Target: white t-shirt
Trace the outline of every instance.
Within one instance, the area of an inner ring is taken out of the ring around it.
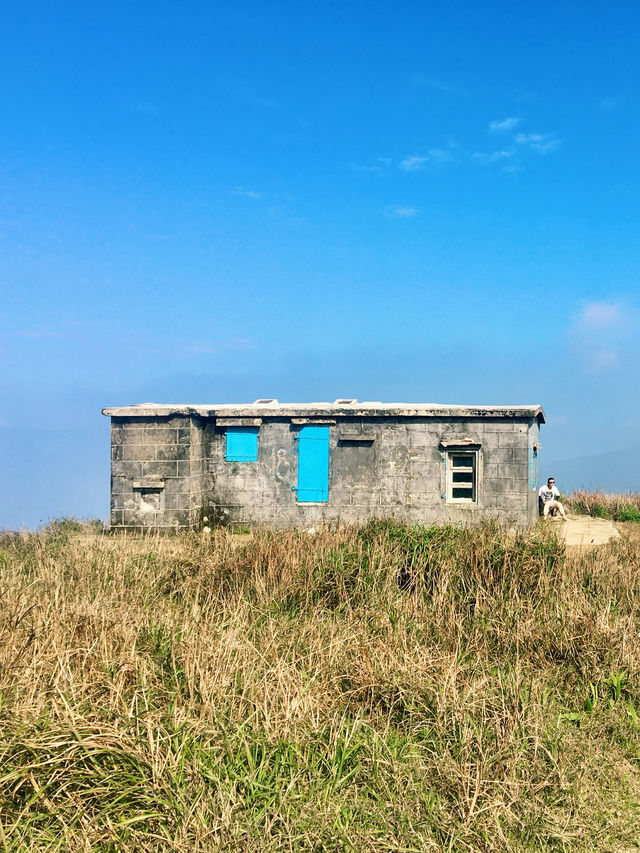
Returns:
[[[551,487],[545,484],[539,488],[539,495],[545,503],[551,500],[558,499],[560,495],[558,488],[554,485]]]

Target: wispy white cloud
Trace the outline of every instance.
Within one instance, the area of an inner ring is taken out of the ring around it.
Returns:
[[[418,214],[417,208],[407,205],[398,205],[389,207],[386,212],[388,217],[393,218],[412,218]]]
[[[490,122],[488,128],[490,132],[497,133],[507,132],[512,130],[521,123],[521,117],[507,117],[507,118]]]
[[[217,354],[222,352],[229,351],[252,349],[256,346],[256,340],[252,338],[232,338],[232,339],[220,341],[186,341],[183,339],[175,339],[180,349],[193,353],[204,354]]]
[[[159,353],[181,355],[186,353],[203,355],[210,354],[216,354],[253,349],[258,343],[257,339],[240,337],[226,338],[221,337],[213,339],[201,338],[163,336],[139,333],[135,335],[126,334],[118,336],[119,344],[129,352]]]
[[[538,95],[530,90],[516,89],[511,92],[511,96],[516,103],[523,104],[528,104],[538,99]]]
[[[502,120],[490,122],[488,126],[489,131],[495,134],[501,134],[507,137],[507,143],[500,148],[489,151],[479,151],[471,154],[471,159],[480,164],[498,164],[504,172],[514,173],[523,171],[524,167],[523,159],[528,154],[546,155],[559,148],[563,141],[552,133],[547,133],[515,131],[522,121],[521,117],[509,117]]]
[[[400,169],[407,172],[417,171],[425,168],[429,162],[440,163],[451,161],[454,158],[450,149],[430,148],[425,154],[417,155],[407,155],[400,161],[399,166]]]
[[[373,173],[375,174],[379,174],[383,172],[383,165],[366,165],[352,164],[351,168],[356,171]]]
[[[259,192],[243,188],[244,187],[237,187],[236,189],[232,190],[232,194],[235,195],[253,199],[259,199],[263,198],[263,194]]]
[[[409,155],[404,158],[400,163],[400,169],[408,172],[423,169],[429,158],[427,156]]]
[[[427,153],[430,159],[435,162],[449,162],[452,158],[452,154],[450,150],[433,148],[435,149],[429,149]]]
[[[49,327],[22,328],[15,333],[18,338],[23,338],[35,340],[46,339],[59,339],[65,337],[65,335],[62,330]]]
[[[512,149],[501,149],[488,152],[474,152],[472,158],[477,161],[483,163],[492,163],[509,160],[515,156],[515,151]]]
[[[592,364],[592,366],[599,370],[611,370],[620,366],[621,362],[621,354],[617,349],[595,348],[590,356]]]
[[[259,96],[250,98],[252,105],[258,108],[266,110],[276,110],[282,107],[279,100],[271,96]]]
[[[525,146],[530,149],[540,154],[547,154],[557,149],[562,144],[560,139],[553,134],[533,133],[524,133],[520,132],[515,135],[515,142],[519,145]]]
[[[640,329],[640,316],[634,307],[621,301],[607,300],[596,300],[583,303],[575,315],[569,330],[569,335],[578,354],[586,366],[597,371],[612,370],[622,365],[626,351],[628,360],[637,358],[637,343],[637,334]]]
[[[623,103],[625,99],[620,96],[608,96],[610,97],[605,97],[600,100],[598,105],[602,110],[611,112],[617,110]]]
[[[412,77],[412,84],[417,87],[429,89],[447,94],[456,95],[463,95],[467,93],[466,89],[460,85],[422,74],[417,74]]]
[[[378,157],[374,164],[352,164],[351,168],[356,171],[369,172],[369,173],[380,174],[386,170],[392,163],[392,158],[386,157]]]
[[[620,302],[592,301],[584,304],[578,314],[575,324],[576,329],[583,332],[622,331],[628,322],[627,313]]]
[[[56,341],[60,340],[71,341],[78,341],[90,336],[102,335],[107,331],[108,325],[106,321],[92,320],[69,319],[61,322],[58,326],[45,325],[19,328],[10,328],[7,332],[7,337],[31,341]]]
[[[504,172],[514,174],[524,171],[524,167],[519,161],[515,160],[511,160],[504,163],[500,169]]]
[[[394,162],[389,158],[378,158],[374,163],[362,165],[352,165],[353,170],[382,175],[391,166],[407,173],[420,172],[438,164],[453,162],[459,165],[469,161],[488,166],[492,164],[506,172],[515,173],[523,171],[527,161],[533,155],[547,155],[558,149],[562,144],[562,140],[554,133],[526,132],[519,129],[524,119],[518,116],[512,116],[490,122],[487,127],[490,132],[499,137],[499,146],[486,150],[466,150],[454,140],[449,140],[444,148],[430,148],[418,153],[409,154]]]

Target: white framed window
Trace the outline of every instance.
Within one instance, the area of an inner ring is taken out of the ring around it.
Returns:
[[[446,454],[446,502],[470,504],[477,502],[477,489],[478,455],[477,450],[461,450],[449,449]]]

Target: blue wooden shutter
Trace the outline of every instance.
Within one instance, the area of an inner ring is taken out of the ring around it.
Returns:
[[[297,498],[299,502],[328,502],[329,462],[329,426],[305,426],[300,429],[299,437]]]
[[[248,462],[256,462],[258,458],[258,427],[241,427],[227,427],[226,432],[226,446],[225,461]]]

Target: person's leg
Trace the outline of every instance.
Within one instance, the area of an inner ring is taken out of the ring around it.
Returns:
[[[546,518],[549,516],[549,512],[551,508],[553,501],[545,501],[543,507],[543,517]]]
[[[563,519],[567,520],[563,505],[559,501],[555,500],[556,499],[545,502],[544,513],[546,518],[551,510],[555,510],[559,511]]]

